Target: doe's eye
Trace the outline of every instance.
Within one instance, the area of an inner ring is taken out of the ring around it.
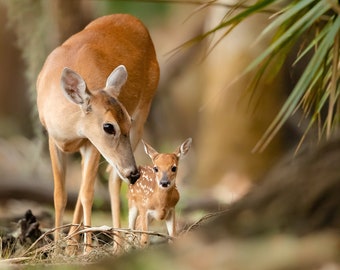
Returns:
[[[177,167],[176,166],[172,166],[171,170],[172,172],[176,172],[177,171]]]
[[[116,133],[115,129],[113,125],[109,123],[104,123],[103,125],[103,129],[106,133],[111,135],[115,135]]]
[[[153,168],[153,169],[156,174],[158,172],[158,168],[156,167]]]

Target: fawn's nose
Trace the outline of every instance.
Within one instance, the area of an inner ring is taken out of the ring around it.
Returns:
[[[135,170],[131,172],[128,178],[131,184],[135,184],[135,182],[139,179],[140,175],[139,171],[137,170],[139,169],[135,169]]]
[[[162,179],[159,184],[161,187],[166,188],[170,186],[170,181],[167,179]]]

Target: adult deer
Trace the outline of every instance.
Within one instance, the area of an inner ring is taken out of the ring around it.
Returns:
[[[145,152],[151,159],[153,163],[153,167],[149,166],[140,167],[141,177],[135,185],[129,184],[128,189],[129,217],[129,228],[133,230],[135,228],[137,217],[139,217],[140,226],[143,231],[147,231],[149,223],[152,219],[161,220],[165,220],[168,232],[170,236],[176,236],[175,206],[179,200],[180,196],[176,186],[176,175],[177,175],[179,159],[187,153],[191,145],[192,140],[190,137],[184,142],[172,153],[159,153],[147,143],[143,142]],[[141,245],[145,247],[148,243],[148,234],[141,234]]]
[[[82,158],[82,179],[78,199],[73,218],[73,224],[79,224],[83,215],[83,222],[85,226],[91,226],[91,211],[94,194],[94,184],[100,157],[100,153],[112,167],[109,183],[112,211],[113,227],[120,227],[119,193],[122,179],[128,183],[134,184],[139,177],[133,153],[141,137],[144,123],[148,115],[152,99],[156,90],[159,78],[159,68],[153,44],[148,31],[142,23],[133,16],[120,14],[101,17],[93,21],[83,30],[71,37],[49,55],[39,75],[37,82],[37,102],[40,120],[48,132],[50,154],[54,180],[54,191],[55,223],[56,229],[62,225],[64,211],[67,199],[65,184],[66,153],[80,151]],[[91,235],[87,234],[85,238],[86,248],[91,244]],[[58,228],[55,233],[55,239],[60,239]]]

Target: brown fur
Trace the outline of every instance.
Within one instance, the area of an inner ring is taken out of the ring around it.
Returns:
[[[179,193],[176,186],[176,178],[178,169],[178,165],[180,157],[184,156],[190,148],[192,140],[189,138],[183,143],[172,153],[159,153],[149,145],[144,142],[144,150],[152,160],[153,164],[153,168],[149,166],[141,166],[139,170],[141,176],[135,185],[129,185],[128,193],[129,213],[129,229],[135,229],[136,225],[136,220],[142,231],[147,231],[149,223],[152,219],[161,220],[165,220],[167,226],[168,232],[170,236],[176,236],[176,230],[175,207],[180,197]],[[148,238],[147,234],[142,234],[141,239],[141,245],[148,245]]]
[[[121,180],[115,172],[127,180],[137,169],[133,155],[133,151],[141,138],[142,132],[159,79],[159,69],[153,44],[147,29],[139,20],[130,15],[117,14],[102,17],[92,22],[83,30],[71,37],[49,55],[39,75],[37,82],[37,102],[40,120],[48,132],[50,150],[54,179],[54,195],[56,214],[56,227],[62,226],[63,212],[66,204],[65,177],[65,157],[64,152],[81,152],[82,158],[83,177],[73,221],[74,224],[79,224],[84,215],[84,225],[91,226],[91,209],[93,200],[94,182],[101,153],[110,164],[116,168],[111,174],[109,184],[114,227],[120,227],[119,196]],[[78,86],[76,77],[69,76],[69,72],[65,71],[65,66],[79,75],[86,83],[85,100],[77,93],[65,88],[67,99],[61,88],[61,74],[66,74],[67,83]],[[124,65],[127,71],[128,76],[126,84],[116,89],[105,86],[111,72],[119,65]],[[113,123],[118,131],[117,136],[110,136],[103,131],[103,123]],[[87,245],[92,242],[89,234],[85,240]],[[59,239],[59,230],[56,230],[55,239]],[[74,97],[78,103],[72,103]]]

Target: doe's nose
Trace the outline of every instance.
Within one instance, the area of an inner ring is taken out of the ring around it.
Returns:
[[[135,169],[135,171],[132,171],[129,176],[128,178],[131,184],[135,184],[135,182],[139,179],[140,175],[139,171],[137,170],[139,169]]]

